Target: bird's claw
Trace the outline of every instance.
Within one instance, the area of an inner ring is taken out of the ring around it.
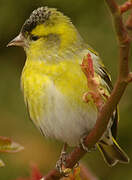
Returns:
[[[66,164],[66,159],[67,153],[63,151],[60,156],[59,160],[57,161],[56,166],[57,170],[62,174],[64,175],[62,176],[68,177],[68,176],[71,171],[71,169],[69,168],[65,168]]]

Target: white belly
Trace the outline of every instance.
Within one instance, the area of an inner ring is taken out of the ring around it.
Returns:
[[[48,102],[46,106],[46,111],[39,121],[39,126],[44,134],[47,136],[52,137],[67,143],[68,144],[72,146],[78,145],[80,141],[80,139],[84,134],[88,134],[90,130],[94,127],[96,121],[97,115],[97,114],[96,110],[87,104],[86,103],[87,109],[84,110],[80,107],[73,108],[72,106],[67,100],[60,92],[56,90],[55,86],[52,84],[47,90]]]

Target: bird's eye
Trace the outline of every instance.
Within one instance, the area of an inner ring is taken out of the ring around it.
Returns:
[[[34,41],[38,40],[39,38],[39,36],[37,36],[31,35],[30,39]]]

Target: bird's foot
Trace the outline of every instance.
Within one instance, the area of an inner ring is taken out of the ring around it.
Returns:
[[[59,171],[60,172],[62,172],[63,165],[64,167],[66,162],[66,157],[67,153],[65,152],[61,152],[61,154],[58,161],[57,160],[56,167]]]
[[[87,152],[91,152],[92,150],[96,150],[96,145],[95,145],[91,148],[89,149],[85,144],[85,142],[86,136],[83,136],[80,140],[80,144],[83,150]]]
[[[63,153],[62,151],[59,159],[56,164],[56,167],[58,171],[62,174],[64,174],[62,175],[66,177],[71,173],[72,169],[68,168],[66,168],[66,158],[67,154],[64,150]]]

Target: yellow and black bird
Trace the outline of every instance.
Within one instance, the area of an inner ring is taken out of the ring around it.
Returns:
[[[91,89],[84,72],[82,70],[81,65],[84,57],[88,54],[90,55],[92,61],[94,72],[94,76],[99,87],[105,94],[105,96],[102,94],[102,98],[107,101],[106,95],[109,96],[112,89],[110,77],[98,54],[86,44],[69,18],[62,13],[53,8],[41,7],[32,12],[29,18],[24,23],[18,36],[11,41],[7,46],[21,46],[24,48],[27,57],[25,65],[22,72],[21,81],[21,86],[23,91],[25,102],[29,111],[30,117],[40,131],[46,136],[60,140],[71,146],[77,146],[82,142],[82,138],[90,132],[94,126],[96,122],[98,110],[95,102],[89,94],[87,103],[83,101],[83,96],[87,91],[87,93],[91,92]],[[117,130],[118,116],[117,110],[115,110],[106,131],[97,144],[97,146],[100,150],[104,158],[108,165],[113,166],[118,162],[127,163],[129,159],[125,152],[120,148],[115,139]]]

